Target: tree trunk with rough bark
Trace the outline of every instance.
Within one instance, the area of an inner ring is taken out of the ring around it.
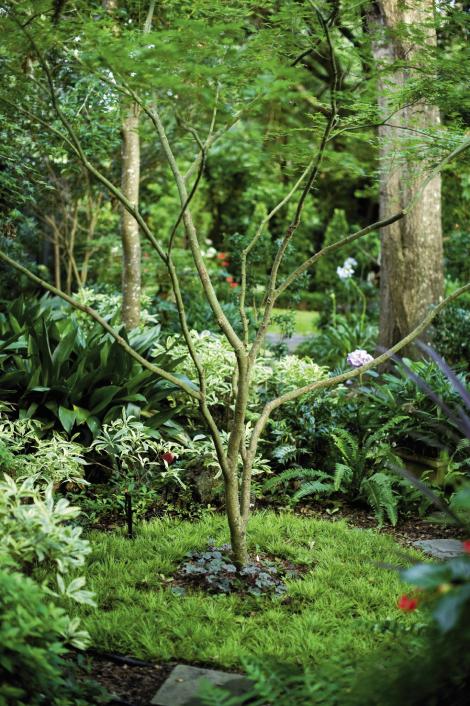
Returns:
[[[437,304],[443,296],[443,256],[441,214],[441,178],[438,174],[425,188],[420,199],[406,217],[383,229],[381,235],[380,346],[389,348],[413,329],[433,305]],[[402,208],[413,199],[417,191],[423,164],[411,157],[404,158],[399,156],[400,147],[415,134],[413,130],[428,129],[440,125],[439,109],[422,101],[403,107],[390,121],[395,127],[384,125],[378,129],[381,140],[380,163],[380,220],[385,219]],[[383,66],[406,57],[408,65],[414,52],[413,43],[397,30],[399,26],[420,26],[432,19],[433,0],[417,0],[406,7],[398,0],[381,0],[374,4],[374,11],[370,19],[372,29],[384,29],[387,33],[386,40],[373,42],[375,64]],[[410,70],[398,70],[379,80],[379,105],[384,118],[392,112],[385,97],[385,87],[400,90],[406,83]],[[426,28],[426,43],[436,44],[436,35],[433,27]],[[404,354],[413,356],[413,349],[409,348]]]

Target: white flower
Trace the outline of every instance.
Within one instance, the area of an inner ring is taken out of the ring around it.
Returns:
[[[343,266],[337,267],[336,272],[338,276],[341,280],[345,280],[350,278],[354,273],[354,269],[358,264],[355,258],[349,257],[344,261]]]
[[[336,268],[336,272],[338,276],[341,280],[346,280],[350,278],[353,275],[354,271],[349,267],[343,266],[339,266]]]
[[[356,368],[366,364],[373,361],[373,356],[369,354],[366,350],[362,349],[357,349],[348,354],[347,359],[348,364]]]

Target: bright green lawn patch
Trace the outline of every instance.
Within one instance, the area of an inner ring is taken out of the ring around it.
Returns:
[[[306,335],[312,335],[317,332],[316,329],[316,324],[319,317],[319,313],[315,311],[299,310],[295,310],[293,313],[295,316],[295,321],[294,330],[295,334]],[[268,327],[268,332],[273,333],[281,333],[281,329],[279,325],[273,323]],[[275,308],[272,314],[287,314],[291,313],[289,309],[281,309]]]
[[[90,631],[94,645],[101,648],[159,660],[179,659],[201,661],[228,666],[238,665],[243,656],[267,654],[282,659],[300,662],[319,663],[334,654],[346,653],[349,658],[373,650],[377,645],[394,637],[373,628],[389,616],[413,623],[415,616],[399,613],[395,606],[403,587],[395,573],[378,567],[378,562],[403,563],[403,550],[391,538],[369,530],[349,529],[345,523],[312,520],[289,515],[278,516],[273,513],[259,513],[251,520],[250,533],[253,550],[267,551],[308,565],[311,569],[303,578],[289,582],[288,601],[280,599],[194,594],[181,597],[173,593],[167,579],[188,550],[206,547],[210,537],[221,543],[228,541],[223,517],[210,515],[197,523],[162,520],[143,525],[134,541],[117,534],[95,533],[91,535],[93,550],[86,573],[89,587],[97,592],[98,609],[83,608],[84,626]]]

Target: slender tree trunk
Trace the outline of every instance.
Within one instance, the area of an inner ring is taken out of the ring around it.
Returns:
[[[141,312],[140,304],[141,292],[141,250],[139,228],[137,221],[128,213],[126,209],[122,208],[122,223],[121,228],[122,236],[123,258],[122,285],[122,320],[127,330],[134,328],[139,324]],[[139,198],[140,160],[139,115],[141,108],[134,102],[128,108],[122,126],[122,175],[121,184],[122,190],[128,201],[137,207]],[[150,0],[147,14],[143,29],[143,33],[148,33],[151,29],[156,0]],[[115,0],[111,0],[115,8]]]
[[[246,565],[248,561],[248,556],[246,530],[247,524],[241,515],[238,476],[236,467],[231,473],[231,478],[225,482],[225,501],[226,511],[230,534],[230,540],[232,551],[233,561],[239,567]]]
[[[66,218],[64,221],[64,228],[65,234],[64,238],[66,251],[67,264],[66,271],[66,291],[69,295],[72,290],[72,283],[73,275],[74,273],[77,280],[78,286],[82,285],[77,271],[74,252],[75,248],[76,233],[78,224],[78,205],[76,205],[73,211],[72,222],[70,229],[67,226]]]
[[[57,288],[60,289],[62,288],[61,279],[61,266],[60,247],[59,234],[56,227],[52,227],[53,249],[54,273],[54,283]]]
[[[84,246],[84,250],[80,274],[81,281],[83,288],[86,284],[88,275],[90,260],[95,251],[92,245],[99,215],[99,211],[102,199],[102,194],[98,193],[96,200],[92,198],[90,186],[89,186],[86,202],[87,200],[87,225]]]
[[[121,223],[122,251],[123,262],[122,267],[122,307],[121,311],[123,324],[129,330],[138,326],[140,319],[141,279],[141,250],[139,228],[137,221],[130,215],[126,209],[122,208]],[[126,110],[125,116],[122,124],[122,171],[121,186],[123,194],[134,206],[138,206],[139,194],[140,166],[139,109],[137,105],[131,104]]]
[[[428,184],[420,200],[405,218],[382,230],[381,239],[380,346],[388,348],[405,336],[417,325],[432,305],[438,304],[443,294],[443,257],[441,215],[441,179],[439,174]],[[420,101],[401,109],[390,121],[396,128],[385,125],[378,130],[381,141],[380,164],[380,219],[386,218],[407,204],[415,195],[419,181],[420,165],[415,159],[394,156],[399,152],[400,143],[413,139],[413,129],[428,129],[440,124],[439,108]],[[433,0],[418,0],[408,4],[406,9],[396,0],[381,0],[375,3],[371,24],[374,29],[384,28],[389,31],[384,41],[376,42],[373,47],[375,62],[382,65],[406,58],[408,64],[413,54],[413,45],[395,31],[399,25],[418,26],[432,19]],[[406,84],[408,71],[400,69],[379,80],[379,105],[385,118],[391,111],[384,96],[385,82],[394,84],[398,91]],[[436,43],[435,29],[429,28],[426,41],[432,44]],[[404,354],[413,355],[413,350],[409,347]]]
[[[138,326],[140,319],[141,276],[141,252],[139,226],[135,219],[129,214],[125,208],[121,206],[122,271],[122,296],[121,317],[125,328],[129,330]],[[135,206],[138,206],[139,196],[140,164],[139,108],[135,103],[124,106],[124,116],[121,128],[122,140],[121,189],[127,200]],[[151,0],[148,14],[144,29],[144,33],[150,30],[155,0]],[[102,0],[104,8],[111,13],[117,9],[117,0]]]

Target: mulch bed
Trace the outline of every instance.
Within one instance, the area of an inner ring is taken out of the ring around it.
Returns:
[[[176,663],[169,662],[161,664],[136,660],[119,655],[110,656],[93,653],[86,656],[86,667],[83,671],[83,678],[95,680],[113,696],[112,704],[124,706],[150,706],[151,701],[172,670]],[[70,659],[74,659],[76,655],[70,655]],[[131,663],[127,663],[128,658]]]
[[[310,518],[333,521],[344,520],[352,527],[364,529],[373,529],[377,532],[393,536],[395,540],[403,546],[410,547],[415,541],[431,539],[467,539],[468,531],[460,527],[433,522],[425,519],[400,517],[396,527],[387,524],[380,528],[377,525],[377,520],[373,514],[369,514],[362,509],[344,504],[333,514],[323,505],[316,505],[303,506],[298,509],[299,514]]]

